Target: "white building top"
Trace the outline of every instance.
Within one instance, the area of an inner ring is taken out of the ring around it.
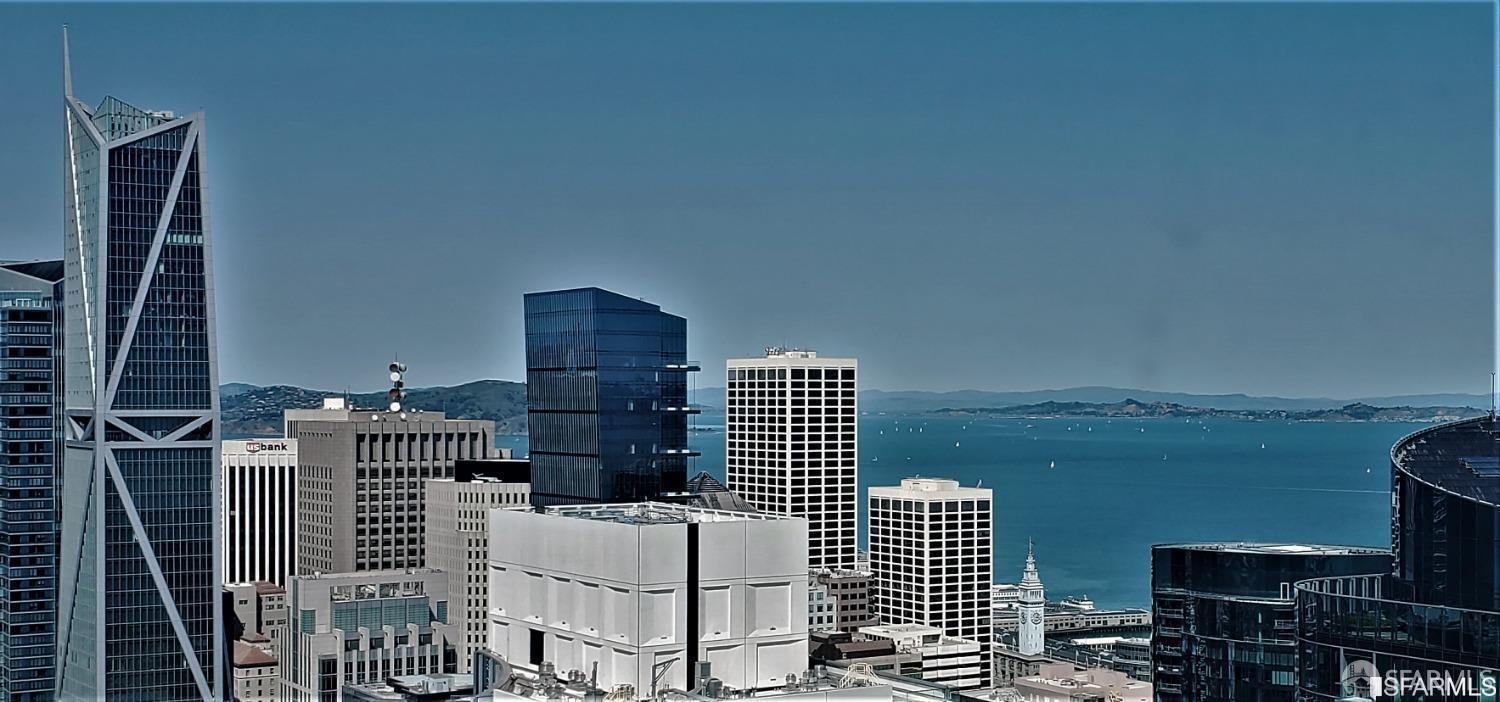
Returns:
[[[649,525],[749,521],[785,521],[799,518],[771,513],[718,510],[693,506],[653,502],[636,503],[558,506],[546,508],[538,514],[640,526]],[[524,512],[532,508],[519,508]]]
[[[871,496],[911,500],[940,500],[991,499],[993,492],[990,488],[964,487],[955,480],[943,478],[927,478],[916,477],[903,479],[899,487],[889,486],[868,488]]]

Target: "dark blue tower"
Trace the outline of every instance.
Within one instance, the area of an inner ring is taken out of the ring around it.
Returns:
[[[698,369],[686,360],[686,319],[662,312],[659,306],[593,287],[525,295],[525,317],[528,409],[533,503],[540,505],[644,501],[685,488],[689,455],[687,416],[694,411],[687,403],[687,374]]]

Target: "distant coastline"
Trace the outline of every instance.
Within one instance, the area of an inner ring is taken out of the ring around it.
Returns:
[[[1231,410],[1192,406],[1166,402],[1143,402],[1127,399],[1121,402],[1105,403],[1071,402],[1047,402],[1001,407],[941,408],[920,413],[929,416],[1012,418],[1149,418],[1228,419],[1254,421],[1339,422],[1442,422],[1477,416],[1485,411],[1471,407],[1415,407],[1409,406],[1379,407],[1362,403],[1350,403],[1338,408],[1305,410],[1261,410],[1243,409]]]

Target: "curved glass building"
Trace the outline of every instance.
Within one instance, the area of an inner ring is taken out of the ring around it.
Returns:
[[[1295,699],[1296,660],[1294,583],[1311,578],[1389,572],[1392,558],[1387,550],[1357,547],[1292,544],[1232,543],[1161,544],[1152,548],[1153,633],[1152,638],[1153,681],[1157,700],[1227,700],[1261,702]]]
[[[1371,685],[1387,685],[1380,696],[1391,696],[1390,680],[1406,675],[1410,684],[1400,687],[1404,699],[1448,699],[1479,695],[1481,699],[1495,699],[1496,671],[1500,671],[1500,436],[1494,415],[1427,428],[1397,442],[1391,452],[1393,573],[1375,576],[1314,578],[1297,584],[1298,698],[1306,701],[1372,697]]]

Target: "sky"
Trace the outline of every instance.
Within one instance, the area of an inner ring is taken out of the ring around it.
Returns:
[[[221,380],[377,390],[398,353],[414,386],[524,377],[522,293],[591,285],[646,299],[689,319],[689,355],[704,366],[698,385],[719,385],[724,360],[787,344],[860,359],[863,388],[1017,390],[1106,385],[1173,391],[1344,397],[1427,392],[1486,392],[1494,357],[1493,54],[1489,5],[1474,4],[1080,4],[796,5],[0,5],[0,259],[62,256],[61,23],[71,23],[75,93],[92,104],[108,93],[146,108],[207,112],[206,164],[213,229]]]

